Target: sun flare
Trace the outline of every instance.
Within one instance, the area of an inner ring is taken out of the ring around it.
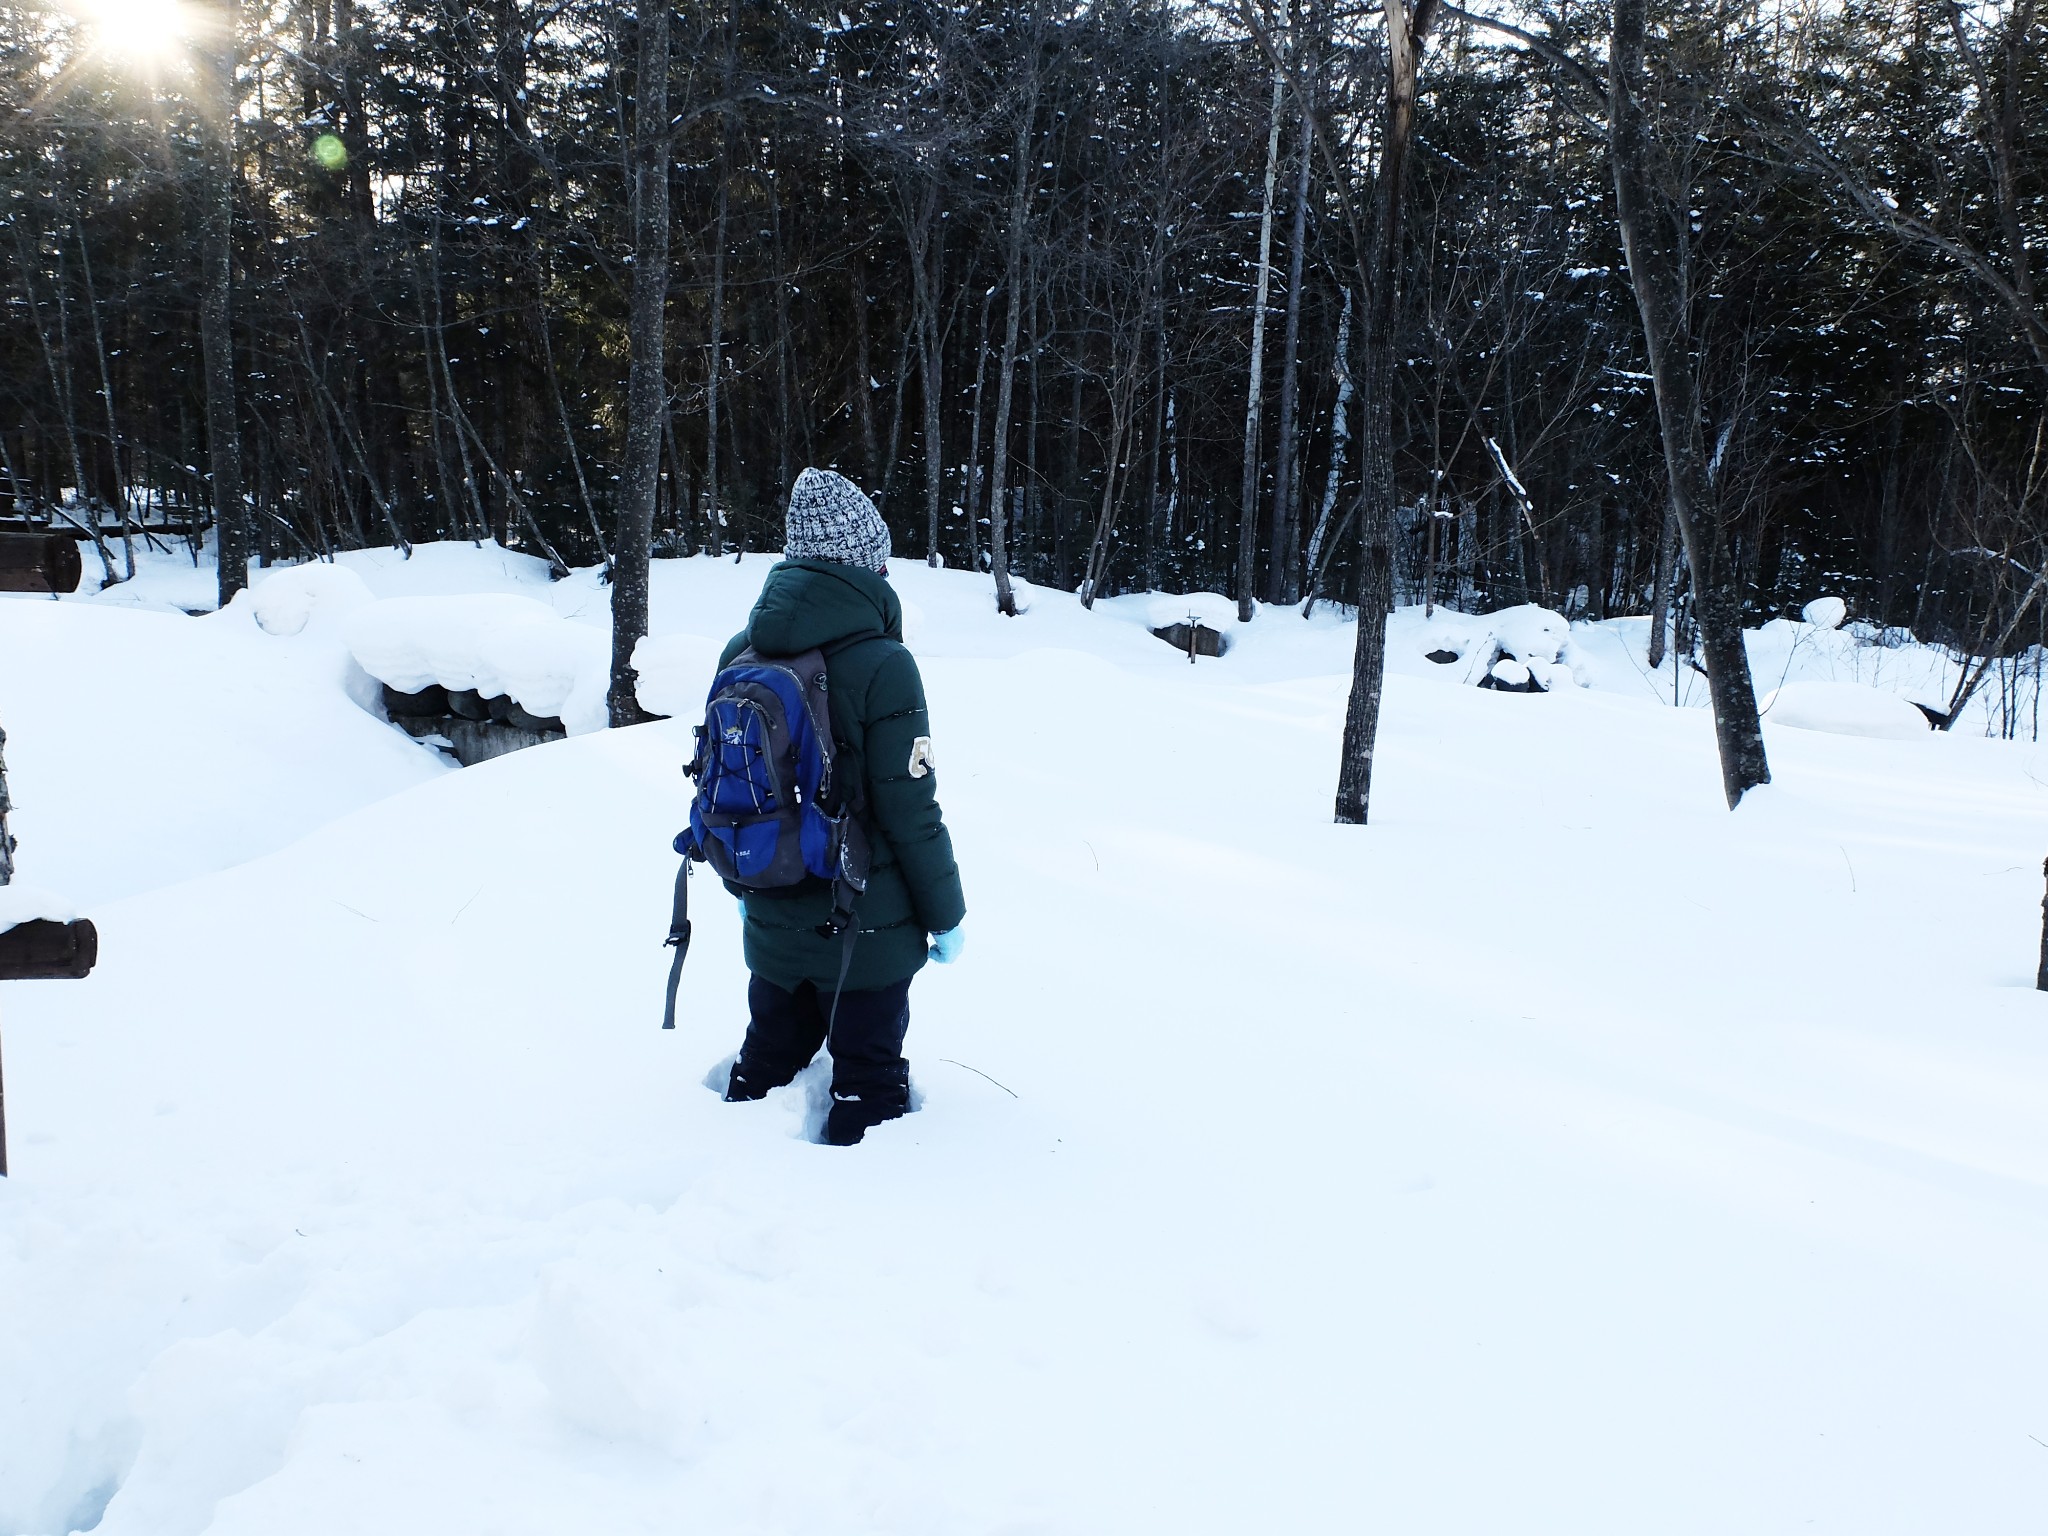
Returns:
[[[91,22],[106,50],[141,60],[163,59],[183,49],[193,33],[195,18],[189,5],[180,0],[82,0],[79,11]]]

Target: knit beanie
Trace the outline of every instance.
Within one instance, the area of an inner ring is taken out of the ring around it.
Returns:
[[[789,495],[786,518],[786,558],[825,560],[881,571],[886,565],[891,551],[888,528],[872,503],[853,482],[836,472],[812,467],[800,472]]]

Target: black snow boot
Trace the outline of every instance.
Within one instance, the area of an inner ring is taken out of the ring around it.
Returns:
[[[861,1142],[867,1130],[886,1121],[901,1117],[908,1111],[908,1064],[878,1077],[869,1076],[858,1082],[833,1084],[833,1098],[824,1127],[823,1142],[833,1146],[851,1146]]]
[[[787,1086],[808,1063],[791,1064],[774,1062],[742,1053],[733,1061],[724,1095],[725,1102],[744,1102],[760,1100],[773,1090]]]

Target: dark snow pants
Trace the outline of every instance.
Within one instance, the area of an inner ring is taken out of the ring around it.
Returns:
[[[726,1095],[729,1100],[756,1099],[794,1079],[812,1060],[821,1046],[828,1046],[833,1060],[832,1105],[825,1130],[826,1142],[843,1145],[858,1142],[867,1128],[906,1113],[908,1105],[908,1066],[901,1052],[908,1024],[909,979],[885,987],[841,992],[834,1019],[832,990],[807,982],[790,992],[754,974],[749,989],[750,1024],[740,1054],[733,1066]]]

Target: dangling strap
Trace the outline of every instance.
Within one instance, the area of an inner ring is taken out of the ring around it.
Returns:
[[[675,950],[667,985],[663,1029],[674,1029],[675,1013],[678,988],[691,937],[691,925],[688,915],[688,885],[692,860],[686,855],[682,860],[675,884],[671,927],[665,944]]]
[[[836,1020],[836,1013],[849,971],[858,932],[857,924],[849,919],[845,927],[842,943],[842,959],[831,1008],[828,1014],[828,1042]]]

